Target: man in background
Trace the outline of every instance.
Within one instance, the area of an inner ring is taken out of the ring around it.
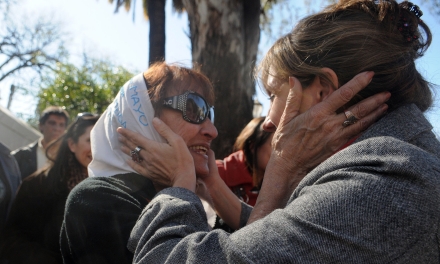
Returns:
[[[64,132],[67,126],[69,119],[68,113],[62,107],[50,106],[43,111],[39,120],[39,129],[43,136],[43,137],[32,143],[24,147],[15,150],[11,153],[17,161],[21,174],[21,180],[23,180],[37,170],[43,168],[48,162],[45,151],[46,148],[50,142],[60,137]]]

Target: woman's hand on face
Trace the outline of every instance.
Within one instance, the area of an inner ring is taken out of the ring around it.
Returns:
[[[150,179],[157,184],[163,186],[184,187],[194,192],[196,184],[194,161],[185,143],[181,137],[173,132],[169,127],[158,118],[153,118],[153,124],[160,135],[164,137],[167,143],[160,143],[146,138],[140,134],[123,128],[118,128],[118,132],[121,136],[119,140],[122,144],[121,148],[124,153],[130,156],[133,149],[137,146],[141,147],[139,154],[143,160],[138,163],[128,159],[128,164],[138,173]]]
[[[216,181],[218,180],[223,181],[220,177],[218,171],[218,169],[215,158],[215,154],[211,148],[207,153],[208,157],[208,160],[209,174],[205,175],[197,175],[197,179],[196,194],[200,197],[202,198],[206,196],[206,193],[215,192],[216,185]],[[208,198],[204,200],[208,201]]]
[[[344,113],[337,114],[336,111],[348,102],[372,80],[373,72],[365,72],[356,76],[349,82],[341,87],[324,100],[303,113],[299,115],[302,96],[302,88],[300,83],[296,78],[290,77],[289,82],[290,89],[285,108],[272,141],[273,150],[266,169],[262,187],[255,206],[249,219],[248,224],[260,219],[278,208],[284,208],[292,193],[302,179],[314,168],[341,148],[350,139],[358,135],[372,124],[385,113],[388,107],[385,103],[391,95],[387,92],[379,93],[362,101],[348,109],[359,119],[355,124],[345,127],[341,124],[347,119]]]
[[[368,85],[375,73],[369,72],[364,72],[356,76],[349,82],[338,89],[322,102],[314,106],[302,114],[299,114],[299,108],[301,104],[302,92],[302,88],[300,82],[294,77],[289,78],[290,90],[285,109],[273,139],[272,146],[274,150],[271,158],[285,160],[277,166],[283,165],[286,173],[294,171],[305,175],[319,164],[339,150],[349,140],[358,135],[372,124],[384,114],[388,107],[385,103],[390,98],[390,92],[385,92],[379,93],[366,99],[347,109],[353,113],[359,120],[354,124],[345,127],[341,124],[347,119],[344,113],[337,114],[336,111],[342,107],[348,102],[361,90]],[[291,183],[293,190],[301,179]]]

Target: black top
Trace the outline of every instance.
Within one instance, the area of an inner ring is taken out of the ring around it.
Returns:
[[[11,153],[15,158],[18,164],[21,174],[21,180],[23,180],[33,173],[37,170],[37,156],[38,140],[28,145],[13,151]]]
[[[20,172],[16,161],[14,157],[10,154],[10,150],[4,145],[0,141],[0,232],[2,231],[6,223],[6,220],[15,197],[18,188],[21,182]]]
[[[127,248],[127,244],[130,233],[143,209],[156,194],[153,184],[149,179],[134,173],[130,173],[108,177],[91,177],[78,184],[71,192],[67,198],[65,216],[62,227],[60,240],[63,259],[65,264],[74,263],[115,263],[119,264],[132,263],[133,255]]]
[[[48,177],[43,173],[38,175],[29,177],[24,180],[20,186],[11,210],[10,214],[2,239],[0,250],[1,260],[8,259],[10,264],[17,263],[40,263],[44,264],[57,263],[62,263],[61,253],[59,247],[59,235],[64,213],[64,207],[68,192],[67,187],[56,192],[48,188]]]

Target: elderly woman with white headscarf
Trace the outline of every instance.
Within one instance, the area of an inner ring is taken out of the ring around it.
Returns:
[[[195,173],[200,174],[208,174],[208,161],[207,152],[213,139],[217,137],[217,131],[213,124],[213,105],[214,97],[213,88],[209,80],[199,72],[175,65],[168,65],[164,63],[159,63],[152,66],[145,72],[134,77],[122,87],[119,93],[99,120],[91,133],[93,160],[89,166],[89,178],[72,190],[67,200],[60,241],[64,263],[132,263],[133,254],[126,247],[130,232],[144,207],[164,187],[136,173],[126,162],[131,158],[122,152],[116,129],[122,127],[135,131],[146,137],[159,142],[164,142],[151,124],[153,117],[157,116],[185,140],[194,161]],[[205,202],[208,221],[211,227],[214,226],[216,214]],[[139,163],[138,148],[132,152],[132,159]]]

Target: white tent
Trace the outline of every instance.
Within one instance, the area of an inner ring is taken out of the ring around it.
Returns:
[[[31,143],[41,137],[41,133],[13,115],[10,111],[5,108],[0,106],[0,142],[7,146],[11,151]]]

